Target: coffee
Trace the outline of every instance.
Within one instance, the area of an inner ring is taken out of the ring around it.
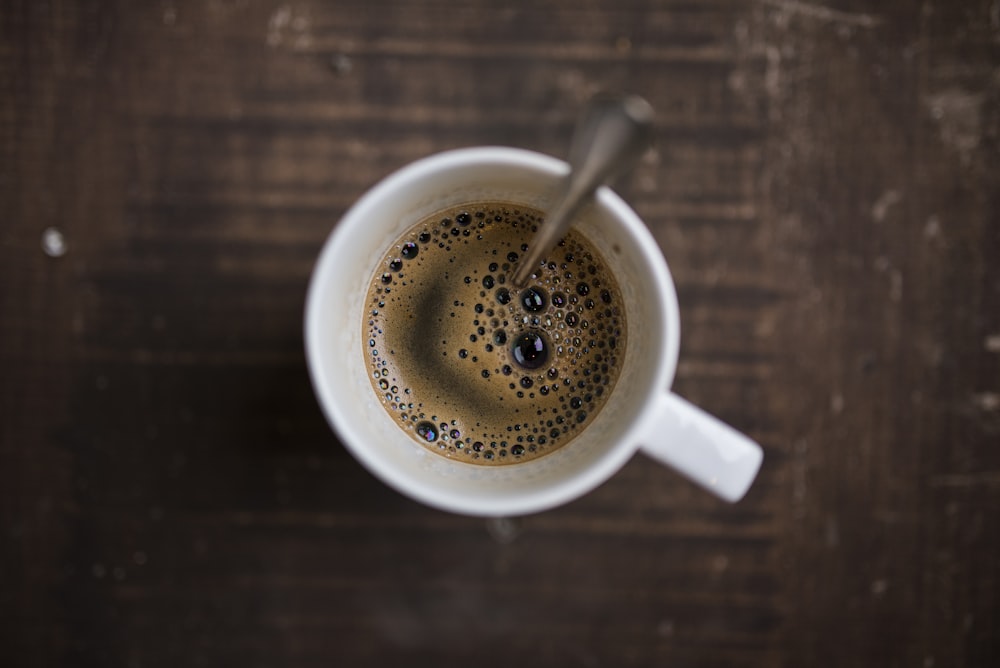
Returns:
[[[626,325],[621,291],[597,249],[579,232],[572,230],[535,270],[525,289],[516,289],[508,282],[544,214],[533,208],[505,202],[481,202],[455,207],[430,215],[398,238],[378,264],[367,293],[362,342],[372,385],[387,412],[413,439],[439,455],[475,464],[500,465],[528,461],[563,447],[585,428],[601,410],[616,383],[624,354]]]

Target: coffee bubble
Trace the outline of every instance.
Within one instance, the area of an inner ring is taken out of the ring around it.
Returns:
[[[515,362],[523,368],[533,370],[545,365],[549,356],[549,345],[541,333],[532,331],[527,331],[515,338],[512,348],[512,355]]]
[[[412,242],[405,242],[401,247],[400,251],[400,255],[405,259],[412,259],[416,257],[418,253],[418,248],[417,244]]]
[[[415,430],[417,434],[423,441],[430,442],[436,441],[438,437],[438,432],[436,426],[430,422],[421,422],[416,425]]]
[[[537,313],[546,307],[547,301],[545,291],[535,286],[527,288],[521,293],[520,300],[523,307],[526,311],[533,313]]]

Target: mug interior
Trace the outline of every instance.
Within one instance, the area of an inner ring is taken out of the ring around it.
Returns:
[[[448,207],[480,201],[505,201],[547,210],[568,165],[548,156],[511,148],[474,148],[438,154],[409,165],[376,185],[346,213],[326,243],[315,267],[307,299],[305,328],[307,355],[313,383],[324,412],[346,447],[372,472],[399,491],[430,505],[462,514],[497,516],[534,512],[566,502],[595,487],[620,468],[638,446],[636,435],[656,394],[668,389],[675,369],[679,339],[676,298],[667,267],[655,241],[633,211],[612,191],[603,187],[579,215],[575,226],[600,250],[618,280],[625,301],[626,348],[620,377],[603,409],[580,435],[554,452],[530,461],[500,466],[480,466],[436,455],[412,440],[390,416],[371,387],[362,339],[366,291],[378,261],[398,237],[425,217]]]

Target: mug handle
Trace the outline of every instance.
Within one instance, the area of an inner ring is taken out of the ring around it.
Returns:
[[[654,418],[639,439],[643,451],[657,460],[674,468],[691,480],[725,500],[735,502],[742,498],[755,478],[763,460],[763,452],[760,446],[748,437],[674,393],[667,391],[659,396]]]

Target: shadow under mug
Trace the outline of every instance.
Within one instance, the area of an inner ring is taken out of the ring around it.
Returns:
[[[680,324],[675,287],[659,247],[645,225],[625,202],[609,188],[601,188],[573,224],[600,250],[621,288],[625,307],[626,341],[620,376],[601,411],[579,435],[558,450],[533,460],[499,466],[480,466],[437,455],[415,442],[391,417],[372,388],[362,337],[368,286],[380,259],[397,238],[428,215],[453,206],[484,201],[502,201],[548,210],[569,167],[557,159],[526,150],[497,147],[480,147],[445,152],[414,162],[377,183],[345,214],[323,247],[311,278],[305,312],[305,341],[309,371],[320,406],[345,446],[367,469],[395,489],[425,504],[455,513],[500,517],[538,512],[573,500],[607,480],[640,449],[726,500],[736,501],[745,494],[761,465],[762,451],[755,442],[670,391],[679,350]]]

